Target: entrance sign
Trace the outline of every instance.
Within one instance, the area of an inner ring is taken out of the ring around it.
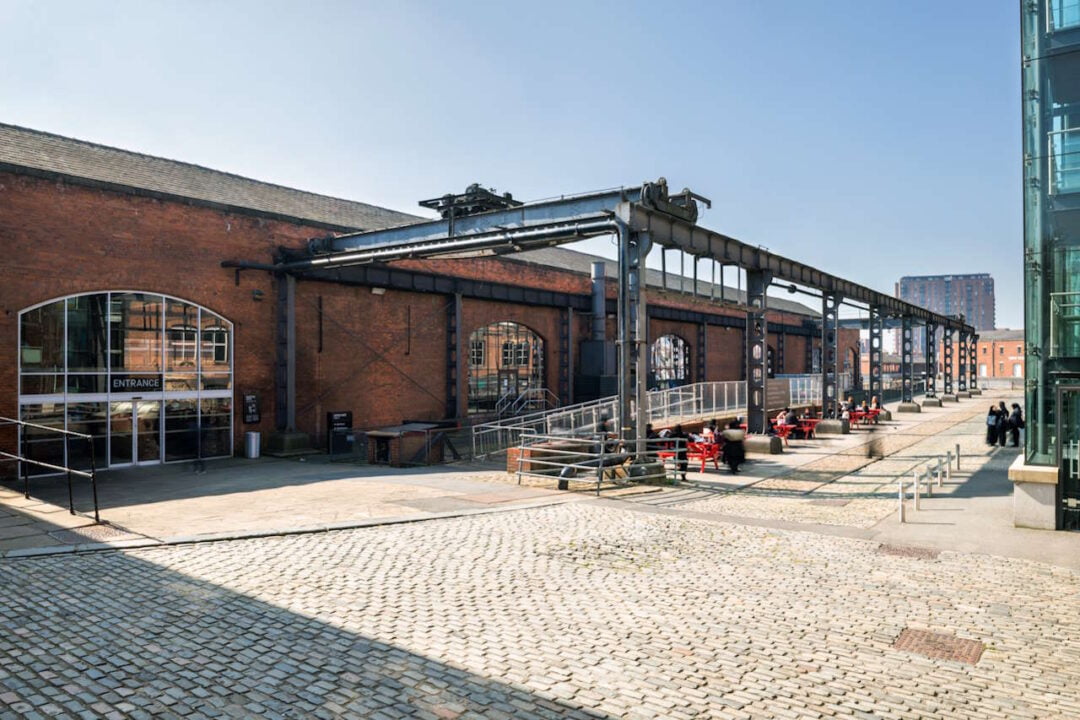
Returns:
[[[114,374],[110,375],[110,388],[112,392],[159,392],[163,390],[162,375],[140,375]]]

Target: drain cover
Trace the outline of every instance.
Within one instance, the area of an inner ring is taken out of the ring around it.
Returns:
[[[976,664],[980,658],[984,648],[983,643],[973,640],[965,639],[946,634],[905,628],[897,638],[893,645],[896,649],[919,654],[933,659],[950,660],[971,664]]]
[[[50,536],[62,542],[74,545],[93,542],[105,542],[122,538],[139,537],[135,534],[107,525],[93,525],[75,529],[49,532]]]
[[[882,544],[878,548],[878,552],[889,555],[930,560],[938,558],[940,551],[931,549],[912,546]]]

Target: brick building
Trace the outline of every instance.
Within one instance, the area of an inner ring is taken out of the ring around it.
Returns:
[[[977,355],[977,375],[981,378],[1008,378],[1023,379],[1025,367],[1025,343],[1023,330],[1002,329],[980,332],[979,337]],[[959,359],[959,345],[954,343],[954,378],[956,376]],[[939,348],[939,370],[944,371],[943,356]]]
[[[362,203],[304,192],[187,164],[12,126],[0,127],[0,415],[89,433],[100,465],[137,465],[233,454],[244,431],[282,429],[275,402],[279,279],[270,272],[222,269],[224,260],[271,262],[282,248],[303,248],[312,237],[411,223],[417,217]],[[564,404],[581,398],[582,342],[590,338],[591,264],[601,259],[564,248],[548,248],[502,258],[410,261],[354,268],[346,275],[299,281],[296,290],[296,429],[321,438],[327,411],[350,410],[359,429],[414,420],[471,420],[491,411],[491,400],[513,390],[539,385]],[[744,310],[736,304],[710,301],[708,284],[699,284],[698,294],[661,290],[659,272],[650,272],[649,325],[656,375],[669,384],[742,378]],[[821,348],[815,312],[798,303],[770,298],[770,352],[775,373],[809,373]],[[68,448],[48,433],[28,432],[29,451],[44,459],[78,461],[87,451]],[[467,390],[462,397],[454,392],[454,332],[466,337]],[[858,332],[841,333],[841,352],[858,368]],[[614,262],[605,285],[609,309],[615,306]],[[12,446],[16,436],[10,427],[0,433],[0,445]],[[460,325],[451,328],[449,309],[459,303]],[[608,337],[614,337],[614,318],[607,317]]]

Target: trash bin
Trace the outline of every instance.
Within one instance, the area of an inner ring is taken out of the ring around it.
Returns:
[[[261,435],[259,431],[250,431],[245,433],[245,457],[249,459],[256,459],[260,457]]]

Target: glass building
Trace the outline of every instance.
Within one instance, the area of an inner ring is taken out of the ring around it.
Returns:
[[[1054,502],[1057,528],[1080,529],[1080,349],[1080,0],[1021,0],[1023,157],[1024,161],[1024,220],[1026,363],[1026,405],[1028,413],[1025,458],[1028,465],[1057,467],[1057,487]]]

